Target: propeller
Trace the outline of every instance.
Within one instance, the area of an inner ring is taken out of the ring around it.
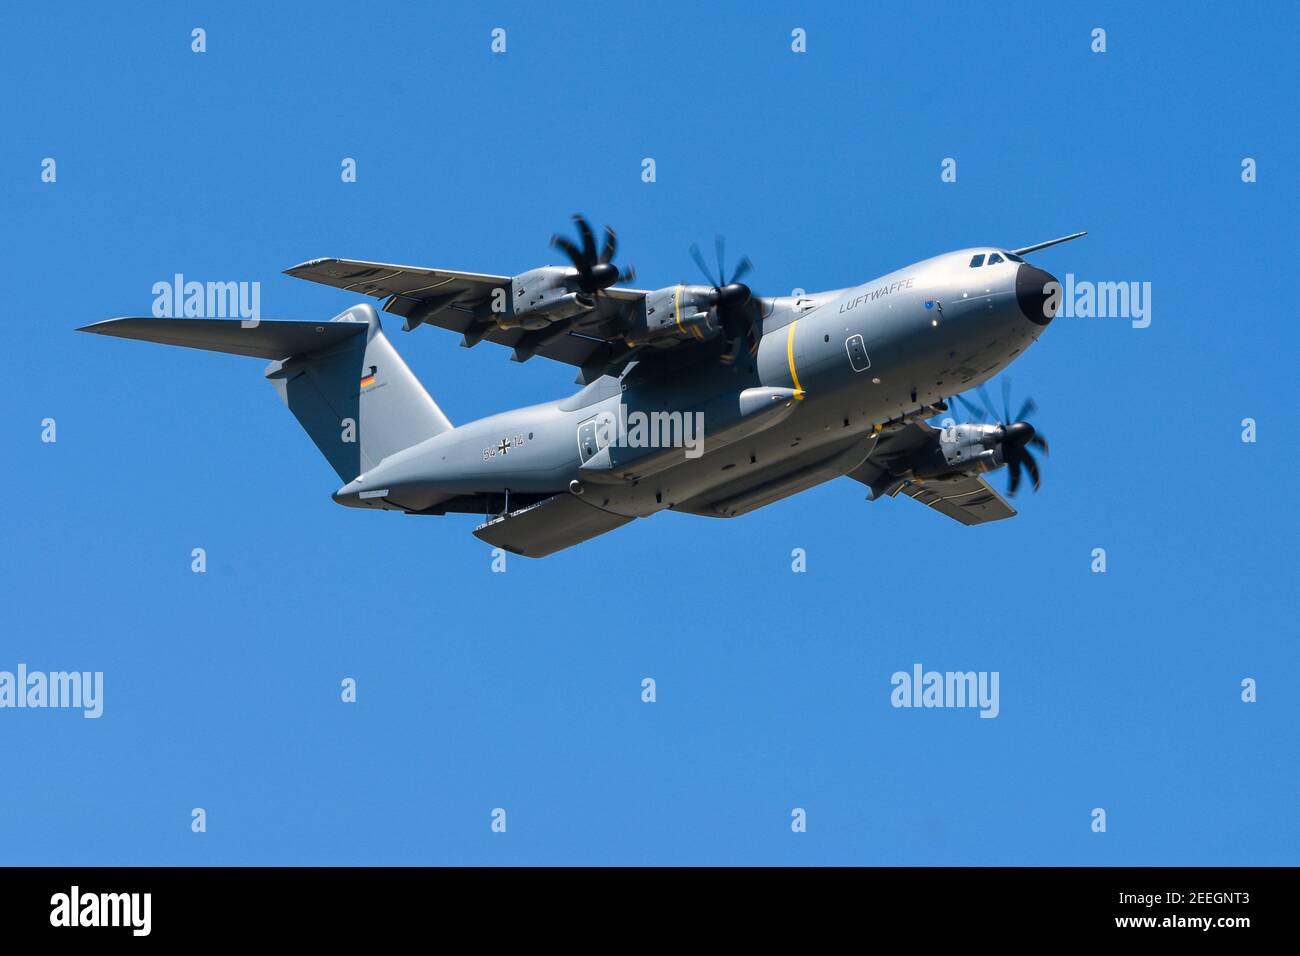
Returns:
[[[1003,425],[1001,439],[1002,455],[1008,466],[1010,479],[1007,493],[1014,496],[1020,483],[1022,466],[1029,473],[1035,492],[1040,488],[1041,478],[1038,464],[1028,450],[1028,446],[1038,447],[1046,454],[1048,450],[1046,441],[1029,423],[1021,421]]]
[[[575,213],[572,217],[576,225],[581,246],[566,237],[557,234],[552,237],[552,245],[562,250],[568,257],[577,271],[578,288],[581,292],[592,295],[619,282],[632,282],[635,278],[635,268],[630,266],[621,272],[612,262],[617,248],[617,235],[611,227],[605,226],[605,239],[602,250],[597,254],[595,237],[591,226],[583,215]]]
[[[953,395],[948,403],[949,411],[953,413],[953,419],[956,423],[955,410],[952,403],[954,401],[962,405],[975,421],[988,417],[988,413],[982,409],[958,395]]]
[[[751,353],[758,350],[757,320],[750,306],[755,303],[750,288],[739,280],[752,269],[752,261],[746,255],[738,263],[729,280],[725,277],[725,237],[719,235],[714,238],[717,263],[717,277],[716,282],[697,244],[692,244],[688,251],[712,288],[711,307],[715,310],[728,343],[728,348],[722,359],[725,365],[733,363],[748,340]]]
[[[1001,382],[1002,413],[997,422],[999,427],[997,437],[1009,474],[1008,494],[1014,496],[1021,482],[1022,470],[1030,475],[1035,492],[1040,488],[1041,476],[1038,464],[1029,451],[1030,447],[1039,448],[1045,456],[1050,451],[1046,439],[1025,419],[1039,408],[1033,398],[1026,398],[1015,416],[1011,415],[1011,386],[1009,378],[1004,377]],[[977,388],[983,407],[960,396],[953,396],[965,409],[981,420],[990,417],[995,406],[983,384]]]

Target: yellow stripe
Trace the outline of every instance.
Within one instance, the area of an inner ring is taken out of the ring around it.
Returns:
[[[787,345],[787,351],[788,363],[791,376],[795,391],[795,399],[802,400],[805,394],[801,387],[797,373],[794,355],[794,344],[795,332],[798,321],[797,319],[790,323]]]
[[[683,286],[679,284],[675,287],[674,298],[676,324],[680,332],[685,336],[686,332],[681,323],[680,294]]]

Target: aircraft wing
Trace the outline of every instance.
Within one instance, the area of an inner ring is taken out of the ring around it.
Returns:
[[[937,430],[922,420],[885,432],[868,459],[847,475],[868,486],[873,500],[883,496],[891,497],[902,493],[965,525],[975,525],[1012,517],[1018,513],[979,475],[957,475],[946,478],[919,479],[911,476],[906,464],[909,454],[936,434]]]
[[[1017,513],[981,476],[961,476],[947,479],[910,480],[902,487],[902,493],[965,525],[975,525],[1014,517]]]
[[[493,288],[509,284],[511,277],[331,258],[323,258],[302,263],[284,271],[288,275],[379,298],[396,296],[418,301],[455,292],[472,301],[480,295],[486,298]]]
[[[569,493],[561,493],[503,516],[496,516],[474,530],[474,534],[489,544],[523,556],[540,558],[616,529],[632,521],[631,517],[611,513],[589,504]]]
[[[492,297],[496,289],[510,290],[513,277],[342,259],[327,258],[308,261],[284,271],[289,275],[386,300],[382,310],[404,317],[407,332],[425,322],[462,334],[462,345],[473,346],[484,339],[513,349],[516,362],[538,355],[584,369],[580,381],[592,379],[629,350],[617,336],[604,337],[596,331],[573,332],[565,319],[545,329],[533,331],[520,328],[502,329],[493,320]],[[587,327],[599,330],[602,321],[621,319],[643,299],[647,292],[620,288],[604,289],[596,299],[601,321],[586,323]]]

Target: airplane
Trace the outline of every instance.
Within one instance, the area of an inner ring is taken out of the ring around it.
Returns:
[[[557,234],[551,242],[570,262],[503,276],[330,258],[312,259],[285,273],[383,301],[382,310],[403,318],[405,332],[430,324],[459,333],[466,348],[486,340],[512,349],[515,362],[539,356],[576,367],[581,390],[567,397],[453,426],[385,336],[375,306],[363,301],[326,322],[183,318],[118,318],[92,324],[79,331],[270,359],[264,373],[343,482],[331,497],[343,506],[419,515],[478,514],[485,519],[473,533],[495,548],[530,557],[544,557],[664,510],[721,518],[737,517],[842,475],[865,486],[869,500],[905,495],[967,526],[1002,520],[1017,513],[982,476],[1005,465],[1013,496],[1026,472],[1037,490],[1040,470],[1029,448],[1047,453],[1047,442],[1025,418],[1037,408],[1030,398],[1013,417],[1005,378],[1001,416],[995,416],[984,385],[1035,343],[1058,310],[1059,283],[1023,257],[1087,234],[1082,232],[1019,248],[982,246],[941,254],[848,288],[764,298],[740,281],[753,267],[747,256],[725,273],[725,241],[717,239],[715,273],[695,245],[689,250],[708,284],[675,284],[648,291],[623,287],[636,273],[616,267],[617,235],[607,226],[600,246],[587,219],[576,214],[577,242]],[[952,419],[941,429],[926,421],[946,412]],[[974,419],[956,423],[958,402]],[[959,396],[973,387],[983,402]]]

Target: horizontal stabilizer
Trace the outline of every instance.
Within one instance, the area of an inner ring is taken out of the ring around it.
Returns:
[[[264,320],[246,325],[241,319],[117,318],[82,327],[78,331],[275,360],[316,351],[336,345],[367,331],[367,322],[349,320],[326,322]]]
[[[452,425],[385,336],[374,307],[367,303],[354,306],[328,321],[245,321],[236,319],[118,318],[84,327],[81,331],[272,360],[263,373],[344,482],[377,465],[383,458],[451,429]]]

